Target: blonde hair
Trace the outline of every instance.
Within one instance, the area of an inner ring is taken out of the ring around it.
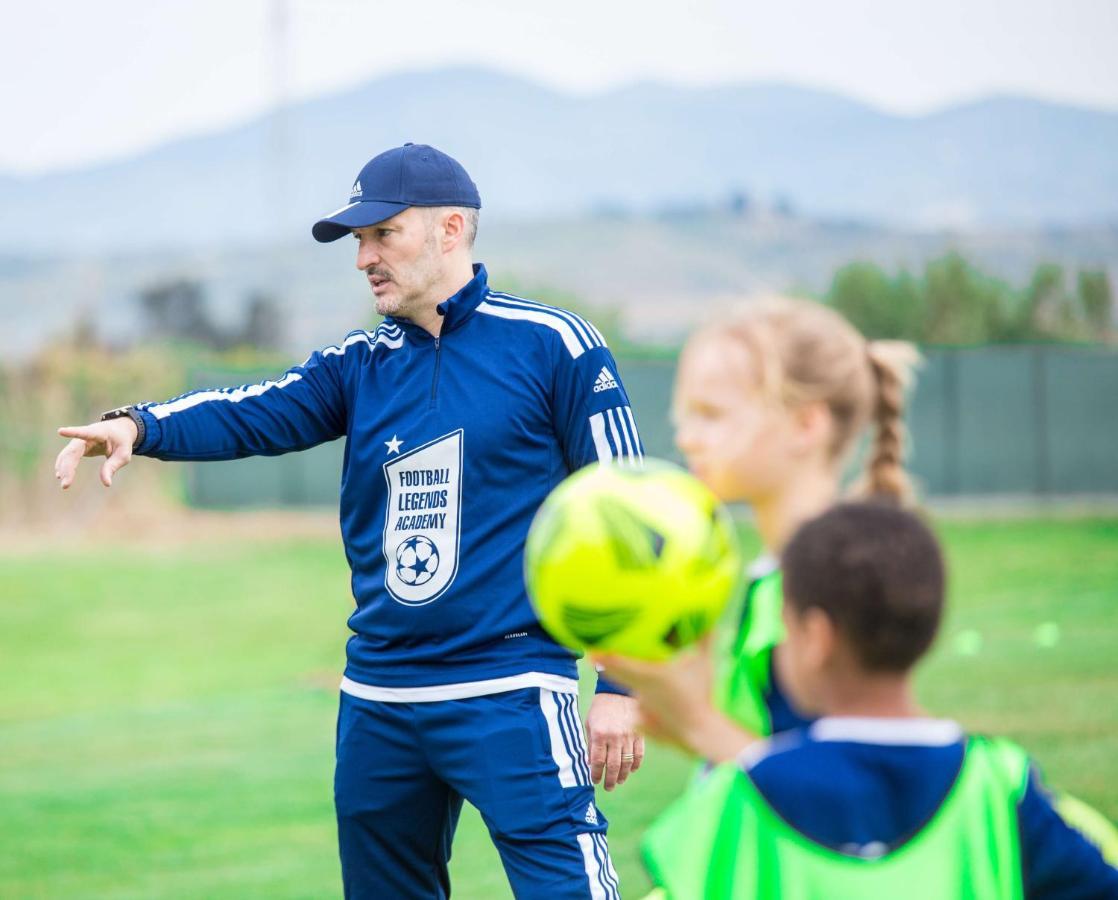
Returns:
[[[905,429],[903,421],[906,392],[921,356],[912,344],[899,341],[867,341],[849,322],[834,310],[813,301],[776,297],[750,302],[728,317],[703,329],[692,340],[696,342],[716,338],[737,342],[748,352],[759,388],[769,398],[789,408],[819,401],[828,407],[834,426],[830,450],[831,458],[842,462],[850,453],[865,428],[872,422],[874,430],[863,478],[854,493],[905,503],[911,501],[912,485],[904,466]]]

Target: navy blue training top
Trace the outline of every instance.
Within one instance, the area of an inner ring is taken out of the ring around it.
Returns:
[[[346,683],[383,688],[373,699],[440,699],[439,686],[456,685],[446,696],[464,696],[576,677],[575,656],[543,633],[529,603],[522,576],[523,546],[532,517],[550,490],[571,472],[587,464],[617,460],[635,464],[643,452],[629,401],[607,343],[590,322],[570,312],[490,289],[484,266],[477,265],[473,279],[437,308],[444,319],[438,339],[409,321],[388,318],[373,331],[352,331],[343,342],[316,352],[277,380],[234,388],[194,391],[166,402],[139,404],[147,431],[138,453],[166,460],[214,460],[283,453],[346,437],[340,494],[341,529],[356,603],[347,650]],[[430,688],[435,692],[413,697],[416,688]]]
[[[844,854],[878,856],[905,842],[926,824],[949,793],[963,764],[965,736],[957,724],[948,720],[916,719],[822,718],[807,728],[792,730],[750,747],[741,757],[742,766],[765,799],[787,823],[816,842]],[[1096,847],[1064,822],[1054,808],[1034,766],[1018,811],[1025,896],[1039,900],[1117,900],[1118,870],[1106,864]]]

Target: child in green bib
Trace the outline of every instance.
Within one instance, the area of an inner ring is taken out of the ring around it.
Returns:
[[[800,527],[783,551],[783,684],[793,703],[816,719],[810,725],[731,749],[717,723],[723,717],[708,700],[693,696],[660,722],[668,736],[711,760],[726,759],[663,814],[647,833],[644,848],[647,866],[668,900],[752,898],[799,900],[1015,900],[1021,898],[1113,900],[1118,897],[1118,871],[1106,863],[1097,848],[1060,818],[1023,750],[1008,741],[965,734],[955,722],[927,717],[915,702],[911,670],[932,644],[943,610],[945,568],[933,534],[914,515],[881,503],[840,504]],[[629,672],[629,662],[602,659],[611,675]]]
[[[904,399],[918,355],[910,344],[894,341],[868,341],[840,315],[820,303],[773,297],[750,304],[691,336],[682,352],[672,400],[676,442],[690,469],[725,502],[750,505],[764,549],[751,569],[745,596],[728,610],[711,652],[697,657],[686,655],[664,669],[663,680],[712,688],[719,708],[726,716],[731,744],[743,733],[762,736],[805,725],[809,719],[790,702],[781,684],[781,573],[776,561],[795,528],[840,500],[843,474],[854,448],[866,444],[864,471],[857,492],[902,502],[911,494],[902,461]]]

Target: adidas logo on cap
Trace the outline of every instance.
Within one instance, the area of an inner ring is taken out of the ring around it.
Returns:
[[[362,188],[360,180],[356,180],[351,190],[350,195],[351,200],[362,193]]]
[[[585,819],[586,823],[597,826],[599,823],[597,812],[592,801],[588,806],[585,815]]]
[[[600,393],[612,389],[617,389],[618,385],[614,377],[606,367],[603,367],[597,377],[593,389],[593,393]]]

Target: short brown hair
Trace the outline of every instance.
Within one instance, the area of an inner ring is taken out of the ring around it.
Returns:
[[[932,644],[940,623],[944,604],[945,570],[940,546],[930,529],[916,515],[886,503],[843,503],[801,526],[782,553],[784,600],[800,614],[813,607],[822,610],[835,625],[867,672],[901,672],[909,670]]]

